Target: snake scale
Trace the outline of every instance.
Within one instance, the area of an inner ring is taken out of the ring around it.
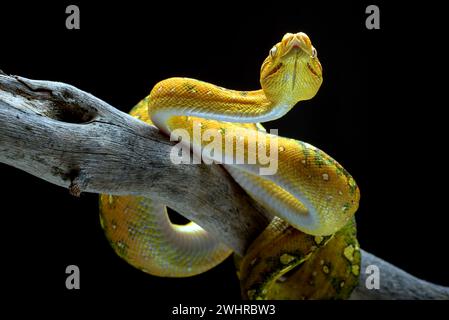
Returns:
[[[149,95],[136,105],[129,114],[157,127],[168,136],[174,129],[183,129],[192,135],[196,124],[203,133],[207,128],[235,136],[251,137],[250,133],[257,132],[267,141],[278,139],[278,171],[272,175],[259,175],[260,163],[246,164],[222,164],[248,194],[276,217],[270,225],[250,247],[245,257],[235,258],[244,298],[301,298],[346,297],[348,293],[341,293],[343,288],[348,288],[355,283],[358,274],[357,265],[360,261],[353,217],[358,207],[360,193],[355,181],[343,167],[322,151],[307,143],[266,133],[260,123],[277,119],[283,116],[300,101],[313,98],[322,84],[322,68],[315,49],[307,35],[301,32],[285,34],[281,41],[273,46],[262,65],[260,76],[261,89],[253,91],[235,91],[190,78],[169,78],[156,84]],[[167,277],[188,277],[207,271],[223,261],[232,251],[192,221],[184,226],[171,223],[165,205],[146,197],[100,195],[100,213],[101,223],[107,237],[117,254],[134,266],[149,274]],[[308,278],[307,283],[319,282],[322,293],[314,286],[298,291],[291,283]],[[203,141],[194,140],[188,144],[194,152],[200,154],[205,146]],[[333,276],[320,280],[315,270],[322,270],[323,275]],[[224,157],[233,157],[229,150],[223,150]],[[251,142],[244,140],[245,146]],[[298,270],[297,265],[305,265]]]

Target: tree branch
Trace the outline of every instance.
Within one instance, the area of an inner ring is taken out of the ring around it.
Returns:
[[[70,85],[55,82],[30,80],[25,78],[5,75],[0,69],[0,162],[10,165],[52,183],[69,189],[70,193],[76,196],[83,192],[123,195],[129,194],[147,196],[157,199],[194,221],[219,238],[237,253],[243,254],[251,242],[268,224],[270,216],[239,187],[220,165],[174,165],[169,159],[171,147],[175,144],[155,128],[116,109],[99,99]],[[449,289],[431,284],[418,279],[366,252],[362,252],[362,265],[375,264],[381,269],[383,283],[380,290],[367,290],[365,286],[365,275],[362,271],[360,284],[351,297],[358,299],[408,299],[412,298],[439,299],[449,299]]]
[[[237,252],[243,253],[249,242],[268,223],[267,219],[239,186],[230,179],[226,171],[219,166],[199,165],[174,165],[169,159],[170,150],[174,143],[159,133],[157,129],[120,111],[91,95],[66,84],[54,82],[29,80],[24,78],[0,75],[0,161],[25,171],[49,182],[67,188],[73,196],[85,192],[121,195],[130,194],[148,196],[159,200],[202,226],[210,232],[220,237],[222,241]]]
[[[445,300],[449,300],[449,288],[433,284],[415,277],[387,262],[361,249],[362,254],[362,258],[360,282],[358,286],[353,292],[351,296],[351,300],[433,300],[431,299]],[[373,289],[369,290],[365,284],[371,281],[366,278],[370,275],[363,272],[371,265],[378,266],[380,273],[380,278],[379,289]]]

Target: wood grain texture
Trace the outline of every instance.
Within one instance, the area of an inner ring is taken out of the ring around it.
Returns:
[[[27,172],[39,178],[68,189],[70,193],[76,196],[83,192],[123,195],[130,194],[148,196],[158,200],[194,221],[219,238],[237,253],[243,254],[249,245],[270,221],[270,216],[239,187],[222,167],[217,165],[176,165],[171,162],[169,156],[173,143],[155,128],[118,110],[101,100],[68,84],[46,81],[40,81],[6,75],[0,69],[0,162]],[[352,295],[352,299],[449,299],[449,288],[439,286],[420,280],[384,261],[362,250],[362,269],[360,283]],[[381,288],[377,290],[368,290],[365,285],[367,275],[363,272],[368,264],[376,264],[381,270]]]
[[[269,222],[257,206],[220,166],[198,165],[175,165],[170,161],[169,154],[174,143],[159,133],[157,129],[118,110],[89,94],[68,85],[54,82],[34,81],[18,77],[0,76],[0,123],[2,127],[0,134],[0,161],[29,173],[54,184],[67,188],[75,195],[85,192],[125,195],[130,194],[147,196],[156,199],[183,214],[217,236],[236,252],[243,253],[249,242]]]

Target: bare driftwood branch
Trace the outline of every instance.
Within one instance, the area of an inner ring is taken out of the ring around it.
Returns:
[[[362,251],[362,263],[361,268],[362,272],[359,285],[353,292],[351,298],[353,300],[388,300],[392,299],[397,300],[414,300],[449,299],[449,288],[433,284],[415,277],[387,262],[363,250]],[[371,281],[366,278],[370,275],[362,271],[371,265],[378,266],[380,274],[379,288],[369,290],[366,285],[367,279],[369,283]]]
[[[159,200],[192,220],[200,223],[205,229],[221,238],[223,242],[237,252],[243,253],[249,242],[268,221],[240,187],[228,178],[227,172],[219,166],[199,165],[175,165],[168,159],[173,144],[155,128],[120,111],[91,95],[65,84],[54,82],[28,80],[24,78],[0,75],[0,161],[25,171],[49,182],[69,189],[72,194],[77,195],[81,192],[102,193],[120,195],[130,194],[149,196]]]
[[[20,77],[6,76],[0,69],[0,162],[10,165],[52,183],[69,189],[70,194],[78,195],[82,192],[102,193],[120,195],[130,194],[148,196],[159,200],[194,221],[219,238],[237,253],[243,254],[250,243],[267,225],[270,218],[233,180],[222,167],[215,165],[175,165],[168,159],[173,144],[155,128],[116,109],[99,99],[70,85],[55,82],[30,80]],[[364,251],[362,255],[363,271],[366,265],[375,264],[381,269],[381,290],[367,290],[365,284],[366,275],[362,272],[360,284],[353,294],[353,299],[449,299],[449,289],[422,281]]]

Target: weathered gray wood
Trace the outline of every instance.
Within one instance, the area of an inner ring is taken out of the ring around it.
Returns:
[[[431,300],[435,299],[442,300],[449,300],[449,288],[433,284],[415,277],[387,262],[363,250],[362,251],[362,260],[360,281],[359,285],[353,292],[351,296],[351,300]],[[369,275],[363,271],[370,265],[374,265],[378,267],[380,272],[379,289],[367,289],[366,282]]]
[[[129,194],[150,196],[161,201],[202,226],[210,232],[220,237],[222,241],[237,252],[243,253],[249,242],[268,222],[243,190],[229,178],[227,173],[221,166],[197,165],[174,165],[169,158],[170,150],[174,143],[159,133],[157,129],[120,111],[91,95],[66,84],[54,82],[29,80],[24,78],[0,75],[0,161],[25,171],[49,182],[69,189],[72,194],[87,192],[121,195]]]
[[[156,129],[116,109],[97,98],[72,86],[63,83],[31,80],[20,77],[7,76],[0,69],[0,162],[16,167],[49,182],[69,189],[72,194],[78,195],[82,192],[102,193],[120,195],[130,194],[149,196],[159,200],[194,221],[219,238],[236,252],[242,254],[251,242],[266,226],[270,216],[250,199],[247,195],[219,165],[174,165],[168,157],[173,143]],[[449,289],[431,284],[418,279],[362,250],[362,270],[360,284],[351,298],[358,299],[449,299]],[[381,290],[368,290],[365,286],[366,275],[363,271],[368,264],[375,264],[381,269]]]

